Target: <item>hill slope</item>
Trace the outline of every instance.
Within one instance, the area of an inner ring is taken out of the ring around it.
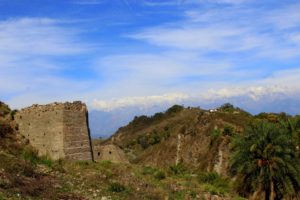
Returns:
[[[121,147],[125,151],[132,162],[147,165],[163,167],[168,167],[179,163],[193,170],[201,170],[216,171],[221,174],[225,175],[227,171],[229,151],[229,144],[231,136],[235,134],[241,134],[246,126],[254,119],[251,115],[241,109],[235,108],[231,105],[227,104],[217,110],[203,110],[199,108],[186,108],[176,105],[167,110],[165,113],[158,113],[150,117],[145,116],[137,117],[125,127],[121,127],[106,143],[113,143]]]

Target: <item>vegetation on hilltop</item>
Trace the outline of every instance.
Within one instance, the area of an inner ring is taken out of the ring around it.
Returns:
[[[10,110],[9,106],[4,103],[0,101],[0,117],[3,117],[10,113],[11,110]]]

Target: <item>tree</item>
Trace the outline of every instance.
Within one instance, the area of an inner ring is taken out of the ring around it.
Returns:
[[[300,152],[299,151],[300,141],[300,119],[296,117],[290,117],[285,120],[281,120],[280,123],[283,128],[285,128],[293,139],[293,140],[297,142],[296,151]]]
[[[238,189],[239,192],[245,195],[252,195],[253,199],[261,199],[263,195],[265,200],[281,199],[285,196],[292,196],[298,194],[300,187],[300,162],[296,152],[295,153],[296,143],[288,132],[288,131],[278,124],[274,124],[261,121],[261,122],[251,125],[246,131],[245,136],[236,136],[232,143],[233,151],[231,158],[231,172],[236,176],[236,180],[239,184]]]

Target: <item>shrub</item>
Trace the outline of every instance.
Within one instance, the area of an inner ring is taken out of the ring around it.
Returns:
[[[53,161],[47,156],[41,156],[38,161],[39,164],[42,164],[48,166],[50,169],[53,165]]]
[[[217,139],[221,136],[221,132],[220,129],[213,129],[210,133],[211,138],[213,139],[211,140],[216,140]]]
[[[147,166],[143,168],[142,174],[145,175],[153,175],[157,170],[158,169],[148,166]]]
[[[215,195],[225,195],[223,194],[227,193],[227,191],[221,187],[217,187],[214,185],[208,184],[204,184],[203,186],[203,190],[210,193],[210,194]]]
[[[234,133],[234,128],[231,126],[228,125],[224,127],[223,134],[225,135],[232,136]]]
[[[29,146],[28,146],[26,147],[25,147],[22,153],[22,158],[26,161],[34,165],[40,164],[48,166],[50,169],[53,165],[53,161],[46,155],[42,156],[38,156],[38,151],[33,148]]]
[[[0,120],[0,137],[4,137],[13,132],[13,130],[9,124],[10,123],[5,122]]]
[[[149,147],[148,140],[149,139],[145,136],[140,136],[138,139],[138,143],[140,144],[143,149],[145,149]]]
[[[164,113],[160,112],[158,113],[156,113],[151,117],[153,121],[157,121],[163,119],[164,115]]]
[[[228,103],[226,103],[221,106],[220,107],[221,110],[227,112],[233,112],[235,108],[232,104]]]
[[[155,132],[153,132],[149,137],[148,142],[150,145],[154,145],[160,143],[160,139],[161,140],[159,135]]]
[[[222,177],[218,174],[215,172],[209,172],[207,173],[203,173],[199,174],[199,181],[200,183],[204,183],[204,190],[211,193],[211,194],[215,194],[222,195],[226,193],[230,192],[230,181]]]
[[[169,108],[166,112],[167,114],[171,114],[179,112],[183,110],[185,108],[183,106],[179,105],[173,105],[173,106]]]
[[[10,109],[9,106],[0,101],[0,116],[4,116],[3,117],[10,113]]]
[[[168,130],[169,131],[164,131],[162,134],[162,138],[165,140],[169,138],[171,135],[170,131]]]
[[[197,192],[193,191],[190,191],[189,193],[191,198],[196,199],[197,197]]]
[[[15,109],[11,111],[10,114],[11,120],[15,120],[14,119],[15,114],[19,111]]]
[[[219,180],[220,178],[220,176],[215,172],[209,172],[207,173],[203,173],[199,174],[199,181],[203,183],[207,183],[212,184]]]
[[[108,190],[111,192],[115,192],[118,193],[122,192],[126,190],[126,187],[123,185],[117,182],[112,182],[114,183],[110,183],[109,186]]]
[[[171,174],[176,175],[183,175],[187,170],[185,166],[182,164],[180,163],[176,165],[173,165],[169,167]]]
[[[154,175],[154,178],[158,180],[161,180],[166,178],[166,176],[164,172],[160,170],[158,171],[156,171]]]

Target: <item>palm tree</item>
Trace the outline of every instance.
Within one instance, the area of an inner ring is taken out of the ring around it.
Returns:
[[[296,154],[295,149],[297,144],[293,139],[286,129],[282,128],[282,126],[265,122],[260,122],[251,125],[246,131],[245,135],[236,137],[232,142],[233,152],[231,159],[231,172],[236,176],[236,180],[239,184],[238,188],[239,192],[245,195],[251,195],[253,199],[260,199],[264,198],[266,200],[282,199],[285,196],[291,196],[296,195],[300,188],[300,162],[299,158]]]
[[[283,128],[285,128],[288,132],[293,138],[297,143],[296,150],[297,151],[299,152],[300,150],[300,118],[298,117],[291,117],[284,120],[280,121],[280,125],[281,124]]]

